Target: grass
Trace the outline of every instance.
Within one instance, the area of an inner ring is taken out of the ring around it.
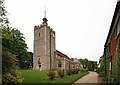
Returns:
[[[56,80],[50,82],[52,83],[64,83],[61,85],[68,85],[73,83],[80,78],[89,73],[90,72],[81,72],[78,74],[74,74],[70,76],[67,76],[63,78]]]
[[[87,74],[89,73],[87,72],[80,72],[79,74],[75,74],[70,76],[65,76],[64,78],[60,78],[55,80],[50,80],[47,74],[49,73],[47,71],[43,71],[29,70],[20,70],[22,77],[24,78],[23,83],[52,83],[50,84],[55,83],[62,83],[62,85],[65,85],[63,84],[67,85],[71,84],[77,80],[78,79],[82,77]]]
[[[47,81],[45,80],[49,78],[47,74],[47,71],[43,71],[29,70],[20,70],[22,78],[23,77],[24,78],[23,83],[45,83]]]

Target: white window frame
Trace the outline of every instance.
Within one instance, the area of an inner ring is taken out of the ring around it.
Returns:
[[[112,62],[110,60],[109,65],[109,70],[112,70]]]

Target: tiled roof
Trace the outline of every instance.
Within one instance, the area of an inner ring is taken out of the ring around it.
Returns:
[[[56,49],[56,54],[60,56],[61,57],[66,58],[70,60],[71,60],[68,56],[57,50]]]

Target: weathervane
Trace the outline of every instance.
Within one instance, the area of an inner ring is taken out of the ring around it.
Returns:
[[[44,5],[45,12],[44,10],[44,14],[43,23],[46,23],[47,25],[47,21],[48,21],[46,17],[46,7]]]
[[[45,9],[44,14],[44,18],[46,18],[46,6],[44,6],[44,11]]]

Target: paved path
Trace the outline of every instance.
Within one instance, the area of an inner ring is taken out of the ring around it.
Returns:
[[[95,72],[88,72],[90,73],[76,81],[73,85],[77,85],[79,83],[103,83],[98,76],[100,76]]]

